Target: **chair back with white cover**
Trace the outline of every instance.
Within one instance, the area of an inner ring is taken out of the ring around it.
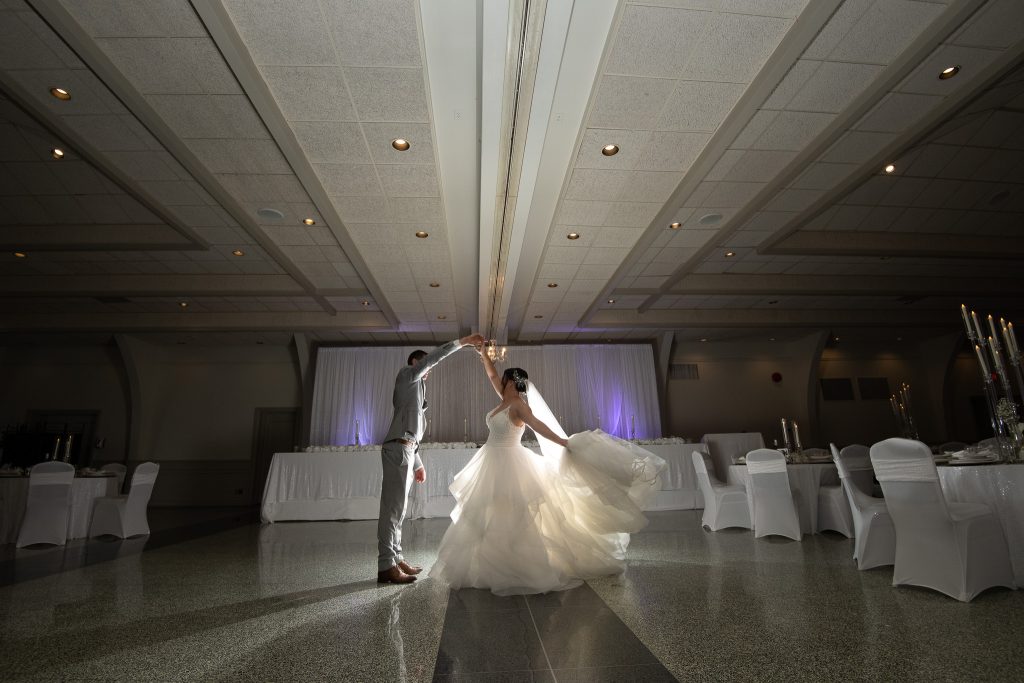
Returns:
[[[145,462],[138,465],[134,470],[127,499],[125,514],[125,530],[124,537],[146,534],[150,533],[147,515],[148,504],[156,481],[160,466],[152,462]]]
[[[874,471],[871,463],[869,447],[859,444],[852,444],[840,449],[839,454],[847,471],[849,480],[866,496],[871,497],[874,491]]]
[[[124,487],[124,483],[127,473],[127,468],[124,464],[118,463],[108,463],[100,468],[100,472],[114,472],[117,476],[117,489],[118,493],[122,492]]]
[[[946,503],[930,448],[918,441],[891,437],[873,445],[870,450],[870,457],[884,494],[887,507],[893,521],[897,536],[893,585],[909,584],[932,588],[962,601],[967,601],[986,588],[997,585],[1014,587],[1007,545],[998,519],[986,505],[978,503]]]
[[[866,470],[872,477],[868,447],[856,445],[846,447],[841,451],[831,444],[832,455],[840,477],[841,484],[850,508],[854,529],[854,547],[853,558],[861,570],[894,564],[895,532],[884,499],[871,497],[861,489],[853,476]]]
[[[65,545],[67,539],[69,514],[71,506],[71,495],[75,472],[74,466],[61,462],[43,462],[31,468],[29,484],[29,491],[25,515],[23,519],[16,544],[18,548],[33,544],[44,543],[58,545]]]
[[[753,502],[753,525],[756,538],[768,535],[781,535],[799,541],[802,537],[796,506],[790,486],[785,457],[778,450],[762,448],[750,451],[746,456],[746,466],[748,471],[750,492]]]
[[[708,470],[707,455],[695,450],[691,455],[699,487],[704,500],[704,511],[702,517],[702,525],[714,531],[729,527],[750,528],[750,515],[745,488],[737,485],[726,485],[713,479]]]

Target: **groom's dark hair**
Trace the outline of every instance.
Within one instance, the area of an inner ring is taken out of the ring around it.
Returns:
[[[407,365],[412,365],[414,360],[419,360],[428,355],[425,351],[421,350],[416,350],[409,354],[407,361]]]

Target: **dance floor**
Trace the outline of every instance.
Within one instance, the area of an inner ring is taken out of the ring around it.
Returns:
[[[1024,592],[993,588],[966,605],[925,589],[891,588],[891,568],[858,572],[851,562],[852,542],[833,533],[805,536],[803,542],[754,538],[748,531],[705,532],[697,510],[651,513],[652,525],[635,536],[626,574],[594,580],[573,591],[526,598],[499,598],[474,589],[452,592],[430,579],[405,587],[375,584],[375,522],[300,522],[260,526],[250,513],[198,520],[157,530],[147,542],[80,542],[65,550],[13,551],[0,555],[0,647],[3,653],[0,680],[263,681],[509,681],[834,680],[1010,680],[1020,676],[1020,635],[1024,630]],[[429,567],[448,522],[444,518],[408,522],[404,533],[408,559]]]

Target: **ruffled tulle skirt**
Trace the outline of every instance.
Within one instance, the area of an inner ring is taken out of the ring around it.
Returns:
[[[487,443],[478,451],[449,487],[456,500],[451,524],[441,543],[437,561],[428,575],[456,588],[469,587],[488,589],[499,595],[530,594],[573,588],[584,579],[622,572],[630,533],[640,530],[648,522],[641,511],[660,488],[659,474],[665,467],[664,461],[648,451],[599,431],[576,433],[557,457],[547,459],[516,443]]]

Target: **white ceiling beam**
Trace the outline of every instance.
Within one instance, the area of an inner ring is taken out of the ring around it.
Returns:
[[[0,296],[7,297],[35,296],[40,297],[94,296],[152,297],[247,296],[306,296],[306,291],[289,276],[284,274],[242,275],[225,275],[167,274],[155,275],[116,274],[112,275],[44,275],[32,276],[6,275],[0,276]],[[330,292],[329,296],[365,296],[365,290],[339,290]]]
[[[458,0],[420,0],[419,4],[433,126],[441,190],[446,220],[453,281],[453,291],[459,321],[475,330],[479,328],[479,259],[481,235],[480,224],[480,97],[480,38],[477,28],[482,5]]]
[[[996,292],[1007,292],[1009,296],[1018,296],[1024,289],[1024,279],[1000,278],[953,278],[898,276],[874,276],[870,277],[821,275],[755,274],[705,274],[693,273],[688,275],[667,294],[674,295],[745,295],[878,296],[992,296]],[[635,290],[616,290],[615,295],[622,296],[641,293]]]
[[[170,331],[177,332],[240,331],[264,332],[391,331],[392,326],[381,312],[340,312],[336,314],[321,312],[239,312],[235,313],[176,311],[172,313],[63,313],[59,315],[27,313],[6,314],[0,317],[0,332],[60,332],[64,331],[91,332],[153,332]]]

